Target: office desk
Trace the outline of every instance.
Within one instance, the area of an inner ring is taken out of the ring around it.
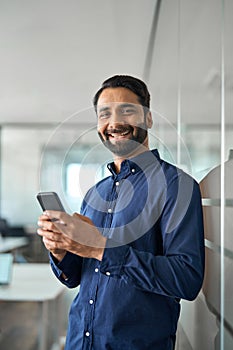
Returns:
[[[4,238],[0,237],[0,253],[10,252],[18,249],[19,248],[26,246],[28,243],[28,239],[25,237],[8,237]]]
[[[58,342],[61,328],[61,321],[60,308],[61,304],[60,299],[65,288],[56,278],[53,274],[49,265],[50,264],[28,264],[13,264],[13,275],[11,284],[7,286],[0,286],[0,301],[11,302],[34,302],[39,303],[40,311],[40,321],[38,338],[39,338],[38,350],[48,350],[48,333],[47,326],[49,319],[48,307],[50,301],[54,301],[56,303],[54,308],[55,316],[54,318],[56,323],[54,329],[54,341]]]

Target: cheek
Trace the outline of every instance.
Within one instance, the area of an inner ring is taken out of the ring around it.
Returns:
[[[97,127],[97,133],[102,142],[106,141],[105,140],[104,134],[102,130],[103,129],[101,129]]]
[[[145,124],[145,119],[144,115],[140,115],[135,116],[131,117],[133,118],[128,118],[126,121],[127,123],[133,127],[136,127],[134,128],[140,127],[140,126]]]
[[[107,127],[108,123],[105,121],[100,121],[102,122],[98,122],[97,127],[97,132],[103,134]]]
[[[97,133],[102,135],[104,130],[104,128],[103,127],[98,125],[97,128]]]

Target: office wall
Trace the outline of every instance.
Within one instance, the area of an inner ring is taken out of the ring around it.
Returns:
[[[39,208],[35,200],[35,196],[39,189],[39,173],[41,153],[43,145],[49,134],[49,130],[39,130],[21,127],[19,128],[3,128],[2,133],[2,150],[1,189],[2,198],[1,207],[1,216],[7,219],[10,225],[15,225],[36,224],[36,217],[39,213]]]

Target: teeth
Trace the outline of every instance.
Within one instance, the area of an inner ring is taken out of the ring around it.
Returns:
[[[129,134],[129,130],[126,130],[122,132],[117,132],[109,133],[108,135],[112,137],[123,136],[127,136],[125,135]]]

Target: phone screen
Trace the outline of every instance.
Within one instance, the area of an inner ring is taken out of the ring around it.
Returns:
[[[37,194],[37,198],[44,212],[46,210],[65,211],[60,199],[56,192],[41,192]]]

